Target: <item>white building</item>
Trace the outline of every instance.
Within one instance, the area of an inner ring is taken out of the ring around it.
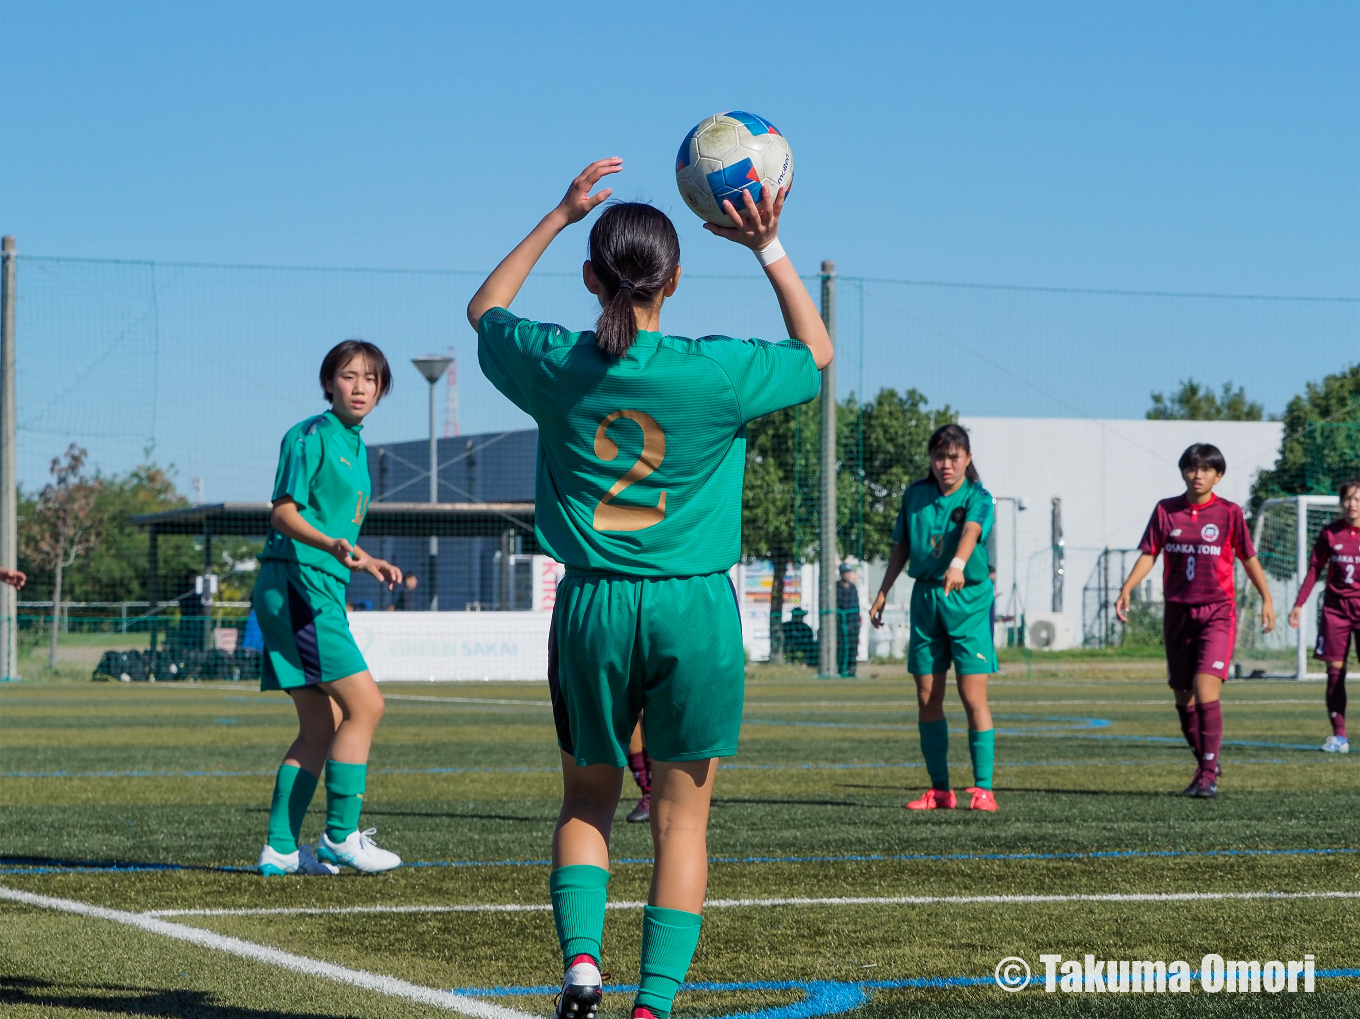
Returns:
[[[1176,462],[1185,448],[1195,442],[1209,442],[1221,448],[1229,468],[1217,492],[1229,500],[1245,504],[1259,470],[1273,467],[1279,452],[1283,425],[1278,422],[1223,422],[1092,419],[997,418],[964,416],[959,421],[969,432],[975,462],[984,485],[997,498],[996,551],[998,614],[1008,613],[1013,581],[1029,620],[1054,610],[1052,499],[1059,498],[1066,559],[1060,612],[1075,643],[1081,643],[1082,593],[1103,549],[1135,548],[1157,500],[1184,492]],[[1110,580],[1117,587],[1122,582],[1116,557]],[[1159,596],[1161,570],[1154,570],[1154,592]],[[1009,500],[1022,499],[1026,509],[1017,512]]]

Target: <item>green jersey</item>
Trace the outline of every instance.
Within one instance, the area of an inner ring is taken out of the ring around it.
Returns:
[[[987,543],[994,517],[993,498],[979,483],[967,481],[951,495],[943,495],[935,479],[931,477],[912,484],[905,490],[892,536],[893,542],[908,544],[910,556],[907,574],[914,579],[939,582],[955,556],[965,522],[977,522],[983,530],[963,571],[967,585],[989,580]]]
[[[559,326],[520,319],[503,309],[491,309],[479,324],[479,362],[490,382],[539,424],[536,490],[537,539],[548,554],[569,567],[645,576],[694,576],[729,570],[739,557],[746,424],[756,417],[812,399],[818,393],[820,376],[807,345],[793,339],[776,344],[714,336],[694,340],[643,331],[622,358],[609,358],[597,348],[594,332],[573,333]]]
[[[330,538],[342,538],[354,544],[369,505],[371,488],[366,449],[360,437],[362,425],[345,425],[331,410],[293,426],[282,439],[272,502],[288,496],[298,504],[303,519]],[[329,553],[290,538],[271,528],[261,558],[291,561],[325,571],[347,582],[352,572]]]

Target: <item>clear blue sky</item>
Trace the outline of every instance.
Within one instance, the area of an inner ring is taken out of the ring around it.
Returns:
[[[749,107],[774,120],[795,147],[798,184],[785,229],[806,269],[825,256],[857,275],[1057,285],[1357,296],[1360,291],[1360,3],[1226,3],[782,4],[745,23],[706,5],[208,2],[67,3],[6,1],[0,7],[0,41],[5,77],[2,225],[31,253],[271,263],[479,268],[499,256],[589,158],[618,153],[629,162],[619,191],[666,203],[685,227],[686,263],[696,271],[746,271],[748,258],[707,241],[677,198],[671,173],[674,151],[687,127],[714,110]]]
[[[0,60],[7,84],[0,108],[0,226],[27,254],[306,265],[486,269],[535,222],[587,160],[617,153],[627,160],[617,194],[656,201],[676,218],[689,273],[753,273],[750,255],[706,236],[675,193],[672,161],[681,136],[704,114],[745,107],[774,121],[794,147],[797,183],[781,232],[804,273],[829,256],[845,275],[1026,285],[1360,297],[1360,3],[790,3],[764,9],[661,4],[285,3],[73,3],[0,0]],[[1268,335],[1238,338],[1241,315],[1208,328],[1218,346],[1191,364],[1160,350],[1146,370],[1111,360],[1099,385],[1081,397],[1082,310],[1054,312],[1059,343],[1041,326],[1009,331],[965,328],[968,364],[1006,363],[984,391],[970,390],[949,358],[914,376],[906,366],[888,378],[971,413],[1140,415],[1150,388],[1170,388],[1189,372],[1213,384],[1233,377],[1275,411],[1306,381],[1360,357],[1353,316],[1301,336],[1273,319]],[[548,252],[546,269],[574,270],[584,249],[584,232]],[[502,427],[509,419],[471,389],[464,405],[489,408],[464,428]],[[404,388],[400,435],[420,434],[416,386]],[[1234,342],[1257,344],[1247,368]]]

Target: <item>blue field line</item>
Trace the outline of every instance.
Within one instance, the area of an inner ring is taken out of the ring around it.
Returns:
[[[1360,848],[1323,848],[1180,850],[1117,850],[1032,853],[878,854],[857,854],[782,856],[712,856],[708,861],[714,864],[778,864],[801,863],[1026,861],[1259,857],[1290,856],[1335,856],[1360,854]],[[196,871],[230,873],[255,873],[253,866],[158,863],[120,863],[98,864],[88,861],[74,861],[69,864],[50,862],[0,867],[0,874],[131,873],[168,871]],[[538,867],[551,865],[550,858],[532,859],[406,861],[403,867],[424,868]],[[651,865],[655,861],[651,857],[613,858],[613,864]]]
[[[1108,719],[1061,716],[1038,716],[994,713],[993,718],[1032,720],[1061,724],[1025,726],[1016,728],[996,727],[995,732],[999,735],[1020,735],[1075,730],[1107,728],[1114,723]],[[743,718],[743,725],[761,725],[862,730],[920,732],[916,722],[908,724],[785,720],[761,718]]]
[[[803,998],[787,1005],[729,1014],[721,1019],[807,1019],[844,1014],[867,1003],[873,991],[903,989],[943,989],[995,985],[995,977],[989,976],[938,976],[889,980],[855,981],[799,981],[703,982],[682,984],[682,992],[728,992],[755,991],[772,992],[803,991]],[[551,985],[487,988],[457,988],[453,993],[482,998],[533,996],[547,997],[556,994],[559,988]],[[1360,969],[1326,969],[1315,971],[1317,979],[1360,978]],[[638,985],[609,985],[604,988],[607,994],[635,994]],[[1026,993],[1042,993],[1043,978],[1031,981]],[[1197,980],[1200,975],[1196,971],[1191,978]]]
[[[273,777],[276,770],[253,770],[219,770],[31,771],[0,772],[0,778],[139,778],[156,777],[179,778]],[[723,763],[718,768],[725,771],[766,771],[797,770],[810,771],[924,769],[924,762],[791,762],[787,763]],[[433,766],[414,768],[370,768],[370,774],[387,775],[430,774],[477,774],[560,773],[560,766],[453,767]],[[1048,760],[999,762],[1002,768],[1042,767],[1139,766],[1181,763],[1179,756],[1176,761],[1140,760]],[[1232,759],[1231,763],[1239,765],[1276,765],[1294,762],[1278,758]],[[961,767],[968,765],[967,759],[960,758],[950,763]],[[1319,763],[1330,761],[1338,755],[1318,758]],[[1167,737],[1166,742],[1179,743],[1183,741]],[[1161,742],[1162,737],[1147,737]]]
[[[1069,731],[1073,730],[1103,728],[1114,724],[1109,719],[1049,719],[1056,721],[1069,721],[1083,723],[1069,726],[1030,726],[1014,728],[995,727],[997,735],[1016,736],[1040,735],[1054,739],[1069,739],[1185,745],[1184,737],[1173,736],[1125,735]],[[839,722],[821,722],[768,719],[744,719],[743,725],[763,725],[787,727],[810,727],[857,730],[918,732],[916,725]],[[1288,743],[1223,739],[1221,745],[1260,748],[1318,751],[1319,744]],[[1006,716],[1013,718],[1034,716]]]

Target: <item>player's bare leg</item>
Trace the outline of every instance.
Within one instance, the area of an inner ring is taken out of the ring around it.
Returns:
[[[651,905],[697,914],[701,912],[706,890],[708,867],[706,834],[717,762],[715,758],[703,761],[655,763],[655,779],[651,826],[656,858],[649,900]]]
[[[562,751],[563,801],[554,835],[550,887],[556,926],[563,955],[564,976],[554,1015],[568,1019],[593,1019],[602,998],[601,947],[609,864],[609,838],[622,787],[623,769],[607,765],[578,766],[572,756]]]
[[[948,678],[948,672],[914,675],[918,706],[918,724],[922,749],[932,786],[920,797],[904,805],[908,810],[951,809],[956,806],[956,797],[949,785],[948,760],[948,730],[945,722],[944,701]]]
[[[362,873],[377,873],[399,867],[402,861],[398,855],[377,846],[371,837],[374,829],[359,831],[358,823],[366,782],[367,763],[373,737],[385,711],[384,700],[370,672],[365,670],[325,684],[323,688],[338,707],[340,718],[326,760],[327,825],[315,852],[320,859],[331,864],[348,866]]]
[[[322,690],[313,685],[288,690],[298,716],[299,732],[286,752],[276,780],[270,812],[266,842],[256,867],[265,875],[296,873],[325,876],[337,873],[338,869],[318,861],[311,846],[298,844],[301,828],[325,764],[327,753],[341,719],[338,705]]]
[[[961,675],[957,677],[959,693],[967,717],[970,757],[974,766],[975,784],[966,790],[971,796],[970,809],[992,811],[998,809],[991,787],[994,750],[994,728],[987,695],[987,685],[990,675],[985,673]]]

